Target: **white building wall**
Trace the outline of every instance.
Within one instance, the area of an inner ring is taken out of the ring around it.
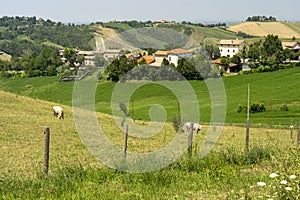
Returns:
[[[239,52],[239,47],[227,46],[220,46],[219,48],[221,56],[222,57],[229,57],[231,58]]]
[[[169,54],[168,57],[168,59],[169,63],[173,63],[175,66],[176,68],[178,66],[178,62],[179,58],[178,56],[173,54]]]

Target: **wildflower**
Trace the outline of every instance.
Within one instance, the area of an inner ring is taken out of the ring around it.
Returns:
[[[283,185],[287,184],[287,181],[286,180],[283,180],[279,183]]]
[[[273,174],[270,174],[270,178],[274,178],[279,176],[279,175],[275,173],[271,173]]]
[[[292,191],[292,188],[290,187],[285,187],[285,190],[290,191]]]
[[[288,178],[293,179],[297,178],[296,177],[296,175],[292,175]]]
[[[260,187],[266,186],[266,183],[262,182],[257,182],[257,185]]]

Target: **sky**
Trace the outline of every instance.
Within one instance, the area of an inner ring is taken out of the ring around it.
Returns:
[[[62,0],[27,0],[25,1],[9,0],[7,1],[2,1],[0,5],[0,16],[35,16],[39,18],[49,19],[56,22],[75,23],[107,22],[117,20],[121,21],[125,20],[152,21],[163,19],[179,22],[183,21],[200,22],[218,22],[245,21],[249,16],[262,15],[275,17],[281,21],[300,21],[300,15],[299,11],[300,5],[300,0],[287,0],[283,1],[271,0],[249,0],[245,1],[231,0],[142,0]]]

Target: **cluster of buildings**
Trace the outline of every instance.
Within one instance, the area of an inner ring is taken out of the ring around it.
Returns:
[[[172,63],[176,66],[178,66],[178,62],[180,58],[191,58],[193,55],[193,51],[180,48],[168,51],[164,50],[159,50],[151,55],[149,55],[145,52],[124,53],[124,51],[120,49],[110,49],[102,51],[76,51],[76,54],[84,56],[84,61],[83,66],[96,66],[95,59],[96,54],[102,55],[105,60],[112,60],[124,55],[129,59],[135,59],[139,62],[143,62],[142,61],[151,66],[161,66],[161,65],[165,58],[169,63]],[[221,57],[226,57],[231,58],[239,53],[245,45],[245,40],[234,39],[236,40],[220,40],[218,44],[219,52],[220,50]],[[294,40],[290,42],[282,42],[283,49],[290,49],[294,51],[300,51],[300,44]],[[226,66],[225,73],[239,72],[237,71],[240,70],[240,66],[235,65],[237,64],[230,63],[229,66]],[[252,70],[247,64],[247,59],[243,63],[242,70]],[[60,50],[59,54],[63,62],[67,62],[64,56],[64,50]],[[221,59],[214,60],[214,63],[219,65],[224,68],[224,66],[222,66]]]
[[[237,40],[220,40],[218,44],[219,49],[221,57],[225,57],[232,58],[233,56],[238,54],[243,48],[246,45],[244,40],[240,40],[236,39]],[[225,73],[229,73],[238,72],[240,69],[240,67],[233,63],[229,63],[229,66],[223,67],[225,66],[222,66],[221,59],[217,59],[216,61],[215,59],[215,64],[217,64],[223,68],[225,71]],[[282,42],[282,45],[283,49],[289,49],[296,52],[299,52],[300,48],[300,44],[298,42],[294,41],[288,41],[286,42]],[[242,62],[242,70],[245,71],[251,70],[247,63],[248,61],[247,59],[243,61]]]
[[[178,64],[178,60],[181,58],[188,58],[192,57],[192,51],[183,49],[179,48],[181,49],[174,49],[169,51],[159,50],[152,54],[154,55],[148,55],[144,52],[129,53],[125,54],[124,54],[123,50],[117,49],[111,49],[103,51],[82,51],[76,50],[76,55],[80,55],[84,56],[84,61],[83,66],[96,66],[95,60],[95,56],[98,54],[102,56],[106,60],[112,60],[118,58],[123,55],[124,55],[129,59],[135,59],[139,62],[143,61],[150,65],[151,66],[161,66],[162,63],[164,59],[168,60],[169,63],[173,63],[176,67]],[[63,63],[67,63],[67,59],[64,56],[64,50],[60,50],[59,53],[60,57],[63,62]]]

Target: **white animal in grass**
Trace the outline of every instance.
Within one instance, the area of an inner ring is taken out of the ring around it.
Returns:
[[[53,108],[54,116],[58,118],[59,119],[64,119],[64,112],[62,107],[58,106],[53,106]]]
[[[197,134],[202,128],[202,125],[198,123],[186,122],[184,125],[185,130],[186,132],[190,132],[191,128],[193,128],[193,131],[196,131]],[[192,126],[192,125],[193,123],[193,127],[190,126]]]

